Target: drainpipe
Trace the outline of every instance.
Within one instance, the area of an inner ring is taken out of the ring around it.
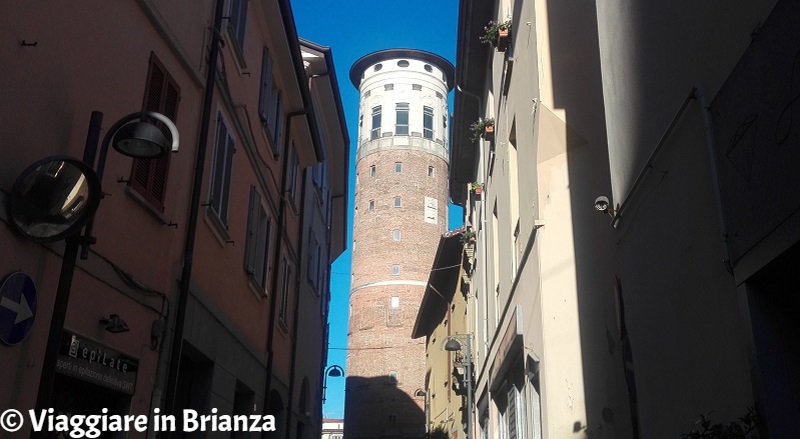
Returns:
[[[703,117],[706,139],[710,164],[711,177],[720,230],[720,241],[724,267],[729,274],[734,274],[730,253],[730,248],[728,242],[728,232],[723,210],[717,169],[716,148],[710,111],[707,102],[704,87],[700,82],[695,85],[696,90],[695,94],[700,104]]]
[[[307,195],[306,190],[308,171],[306,168],[303,172],[301,191],[302,190],[301,196],[299,222],[297,241],[299,245],[298,254],[298,265],[297,274],[295,277],[295,298],[291,337],[292,341],[290,367],[290,373],[288,397],[289,409],[287,412],[286,427],[286,439],[292,439],[291,435],[293,396],[296,377],[296,371],[298,339],[298,332],[300,309],[301,290],[300,285],[302,277],[301,270],[303,260],[303,251],[305,247],[302,239],[305,227],[305,213],[306,199]],[[307,265],[307,270],[311,268]]]
[[[274,351],[273,346],[276,320],[277,304],[279,298],[278,285],[281,269],[281,249],[283,241],[286,201],[285,197],[288,185],[287,176],[291,122],[294,117],[305,115],[308,110],[304,109],[287,114],[284,125],[283,158],[281,168],[281,182],[277,223],[277,231],[276,235],[278,239],[273,257],[274,268],[271,283],[272,299],[270,303],[270,317],[268,321],[267,336],[267,361],[264,396],[263,415],[270,415],[270,408],[269,404],[274,362]],[[267,432],[263,432],[261,437],[266,437]],[[290,405],[286,413],[290,412]]]
[[[187,305],[190,288],[195,240],[202,188],[202,183],[210,122],[217,71],[217,62],[221,37],[221,32],[224,0],[216,0],[214,20],[214,26],[211,37],[208,62],[208,68],[196,157],[191,199],[183,260],[183,267],[179,285],[178,300],[176,312],[175,332],[173,338],[166,386],[165,409],[166,414],[175,415],[175,403],[179,374],[179,369],[184,338],[184,329]]]

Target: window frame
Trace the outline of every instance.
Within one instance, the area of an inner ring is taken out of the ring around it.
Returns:
[[[272,222],[266,210],[261,202],[261,196],[255,186],[251,186],[245,245],[244,269],[250,279],[264,296],[268,295],[267,283],[269,267],[269,251]]]
[[[218,112],[217,125],[215,131],[215,139],[212,165],[212,171],[210,181],[208,210],[221,224],[227,230],[228,228],[228,220],[233,164],[233,160],[235,153],[235,140],[232,133],[229,129],[222,112]],[[225,144],[221,147],[219,144],[223,135]],[[222,175],[217,174],[222,170]],[[222,161],[221,167],[218,163]],[[215,195],[219,196],[218,200]]]
[[[177,125],[177,116],[180,99],[180,88],[175,80],[169,73],[153,51],[151,51],[143,98],[142,111],[153,111],[163,114]],[[170,153],[162,157],[154,159],[133,159],[128,185],[134,191],[159,213],[165,211],[165,206],[170,160]],[[161,129],[167,138],[171,138],[165,127]],[[157,121],[156,126],[161,127],[161,123]]]
[[[397,208],[401,208],[402,206],[402,197],[400,196],[395,196],[393,199],[393,207]]]
[[[274,63],[267,47],[264,47],[262,53],[262,66],[259,96],[259,104],[258,111],[260,120],[263,128],[267,134],[274,157],[278,157],[282,149],[280,139],[282,132],[280,125],[283,119],[282,108],[282,94],[275,77],[274,72]]]
[[[291,281],[291,274],[292,270],[287,257],[285,254],[282,258],[281,277],[281,289],[279,307],[279,322],[286,326],[288,322],[288,308],[289,288]]]
[[[434,111],[433,107],[423,106],[423,138],[430,140],[433,140],[434,136],[433,121],[434,115]]]
[[[380,105],[372,107],[371,120],[370,140],[375,140],[381,137],[382,111],[382,107],[383,106]]]
[[[248,0],[230,0],[228,12],[228,28],[230,32],[234,37],[233,39],[236,43],[236,47],[240,56],[243,56],[246,33],[247,14],[248,10],[249,2]]]
[[[409,116],[410,104],[406,102],[400,102],[396,104],[396,112],[395,135],[409,135]]]

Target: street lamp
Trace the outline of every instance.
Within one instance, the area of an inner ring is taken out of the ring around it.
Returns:
[[[326,368],[324,376],[323,389],[322,402],[324,403],[326,400],[327,378],[328,376],[335,377],[340,377],[344,376],[344,370],[340,366],[336,365],[332,365]]]
[[[457,334],[445,337],[446,343],[444,349],[450,352],[458,352],[462,350],[460,339],[465,343],[466,347],[465,352],[461,359],[461,363],[465,368],[465,373],[463,379],[465,386],[466,384],[467,400],[465,409],[467,414],[466,439],[472,439],[472,417],[473,413],[472,404],[472,369],[471,334]]]
[[[65,246],[42,369],[36,404],[37,411],[45,410],[51,405],[52,389],[55,377],[57,360],[79,246],[84,245],[82,259],[88,258],[88,246],[94,242],[91,232],[94,215],[102,197],[101,182],[108,149],[112,142],[115,150],[129,157],[153,159],[178,150],[179,136],[176,126],[167,117],[155,112],[139,112],[130,114],[117,121],[108,131],[102,142],[96,168],[95,161],[103,116],[102,112],[94,111],[91,115],[82,161],[64,156],[49,157],[31,165],[16,180],[12,188],[8,204],[9,221],[18,232],[37,242],[52,242],[65,239]],[[160,121],[169,129],[172,140],[171,145],[160,130],[148,122],[149,117]]]
[[[428,393],[427,391],[420,388],[415,390],[414,396],[419,397],[424,397],[425,421],[425,432],[427,435],[430,431],[430,411]]]

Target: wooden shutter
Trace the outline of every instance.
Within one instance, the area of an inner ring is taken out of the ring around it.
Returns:
[[[154,111],[162,114],[176,123],[178,105],[180,100],[180,89],[177,84],[154,54],[151,53],[142,111]],[[157,159],[134,159],[129,183],[132,189],[136,190],[142,197],[160,211],[164,210],[170,154]],[[159,122],[158,125],[167,138],[171,138],[168,128]]]
[[[245,271],[252,276],[256,273],[256,257],[258,242],[258,224],[260,204],[260,196],[253,185],[250,189],[250,194],[248,214],[247,233],[245,245]]]

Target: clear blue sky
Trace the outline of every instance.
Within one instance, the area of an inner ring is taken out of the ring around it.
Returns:
[[[349,69],[355,61],[365,55],[379,50],[395,48],[410,48],[428,51],[439,55],[455,64],[455,45],[458,9],[458,0],[410,0],[400,1],[378,0],[291,0],[299,37],[320,45],[331,47],[351,141],[350,204],[351,210],[353,203],[355,153],[358,113],[358,92],[349,80]],[[327,364],[346,367],[347,326],[350,279],[351,253],[349,249],[333,264],[331,278],[330,347]],[[342,418],[344,414],[344,378],[327,377],[327,400],[323,408],[323,416],[327,418]],[[459,227],[462,222],[461,209],[451,205],[449,228]],[[349,238],[352,238],[352,209],[349,215]],[[452,91],[450,99],[452,109]]]

